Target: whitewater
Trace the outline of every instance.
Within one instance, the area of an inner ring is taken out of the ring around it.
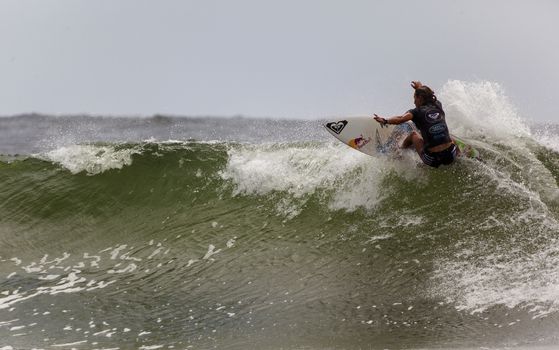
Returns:
[[[449,81],[439,90],[451,132],[478,148],[484,161],[461,159],[451,166],[432,169],[424,166],[413,152],[404,152],[402,158],[370,157],[341,144],[327,133],[320,120],[156,116],[152,117],[64,116],[24,115],[0,119],[0,349],[553,349],[559,346],[559,124],[536,124],[523,117],[498,83]]]

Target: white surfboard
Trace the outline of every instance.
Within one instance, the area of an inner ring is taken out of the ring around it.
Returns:
[[[356,116],[354,117],[349,117],[326,123],[324,126],[332,135],[342,142],[355,149],[368,155],[373,156],[380,154],[392,154],[397,151],[405,137],[413,131],[418,131],[416,127],[410,122],[397,125],[383,125],[379,123],[370,116]],[[471,158],[481,160],[479,151],[468,144],[461,138],[451,135],[459,150],[459,157]]]
[[[399,146],[399,144],[414,128],[411,124],[407,123],[396,125],[382,125],[369,116],[357,116],[353,117],[348,117],[338,120],[329,122],[324,125],[331,134],[342,142],[359,151],[372,156],[382,153],[390,153],[396,150]]]

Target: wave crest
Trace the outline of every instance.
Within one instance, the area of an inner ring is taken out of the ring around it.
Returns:
[[[121,169],[125,166],[132,164],[132,155],[141,153],[139,149],[133,148],[124,148],[120,149],[114,146],[78,145],[71,145],[58,148],[54,150],[37,155],[37,158],[55,163],[60,165],[68,170],[73,174],[85,172],[89,175],[94,175],[99,174],[111,169]]]

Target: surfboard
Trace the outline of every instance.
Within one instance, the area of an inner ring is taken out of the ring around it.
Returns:
[[[456,136],[451,134],[452,139],[453,138],[454,142],[460,151],[458,155],[462,157],[476,159],[481,161],[482,159],[479,151],[475,148],[468,144],[462,139]]]
[[[418,131],[414,124],[410,122],[397,125],[383,125],[377,122],[371,116],[356,116],[328,122],[324,125],[330,134],[345,144],[363,153],[373,156],[381,154],[395,154],[404,139],[413,131]],[[461,138],[451,135],[455,142],[459,150],[459,156],[480,159],[479,151],[467,143]]]

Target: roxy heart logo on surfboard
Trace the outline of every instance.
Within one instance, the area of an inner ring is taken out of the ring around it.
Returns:
[[[347,124],[348,123],[346,120],[342,120],[340,121],[327,123],[326,126],[327,128],[337,134],[340,134]]]

